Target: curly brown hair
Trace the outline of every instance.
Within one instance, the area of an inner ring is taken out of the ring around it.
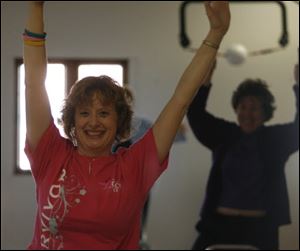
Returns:
[[[100,94],[102,104],[114,104],[116,112],[118,117],[116,139],[118,141],[125,139],[129,136],[130,132],[132,116],[133,115],[132,106],[133,96],[130,90],[126,87],[121,87],[118,82],[109,77],[105,75],[102,75],[98,77],[87,77],[82,79],[78,81],[73,85],[67,98],[65,99],[62,111],[62,120],[61,120],[65,133],[70,140],[72,141],[71,130],[75,125],[75,107],[82,105],[90,105],[92,102],[92,97],[96,94]]]
[[[268,86],[265,81],[264,81],[260,79],[247,79],[240,83],[240,84],[236,90],[233,94],[232,99],[232,106],[235,110],[236,109],[240,102],[242,98],[246,97],[247,96],[252,96],[256,97],[260,100],[262,107],[264,115],[264,120],[265,122],[271,119],[273,116],[274,110],[277,108],[274,106],[275,100],[273,94],[269,91]]]

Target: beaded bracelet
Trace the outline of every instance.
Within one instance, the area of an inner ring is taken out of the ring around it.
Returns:
[[[203,40],[203,44],[207,46],[211,47],[217,50],[219,49],[219,45],[218,45],[207,40]]]

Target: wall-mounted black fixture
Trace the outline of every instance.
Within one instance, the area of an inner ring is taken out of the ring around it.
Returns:
[[[285,5],[283,2],[285,1],[230,1],[230,5],[232,3],[238,3],[242,4],[249,3],[253,4],[266,3],[271,3],[276,4],[280,7],[281,13],[281,34],[280,38],[278,42],[280,47],[284,47],[287,46],[288,42],[287,20],[287,14]],[[186,9],[189,5],[197,3],[202,3],[205,1],[183,1],[180,7],[180,43],[183,48],[191,49],[190,46],[190,41],[186,32]],[[270,51],[274,49],[267,49],[259,51],[262,52],[269,53]],[[298,1],[294,1],[292,2],[297,2],[299,5]]]

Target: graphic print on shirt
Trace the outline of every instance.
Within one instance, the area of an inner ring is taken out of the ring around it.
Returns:
[[[42,207],[41,216],[41,246],[47,249],[58,250],[63,248],[63,237],[58,230],[58,226],[62,223],[70,208],[80,203],[81,199],[79,199],[87,193],[86,189],[80,183],[78,179],[75,175],[68,176],[65,169],[63,169],[56,183],[52,185],[49,190],[49,194],[47,200],[47,204]]]
[[[113,179],[109,180],[105,182],[99,182],[98,184],[102,186],[103,188],[103,190],[107,190],[111,189],[114,192],[119,192],[121,188],[121,183],[115,180],[116,179]]]

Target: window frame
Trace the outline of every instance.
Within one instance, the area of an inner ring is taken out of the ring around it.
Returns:
[[[123,80],[124,86],[128,84],[128,59],[97,59],[75,58],[48,58],[48,63],[57,63],[65,65],[65,74],[66,78],[65,89],[65,95],[68,94],[73,84],[77,81],[78,75],[78,68],[80,65],[97,64],[107,64],[105,65],[113,64],[117,64],[122,66],[123,70]],[[15,124],[14,133],[14,169],[13,173],[16,175],[31,175],[31,170],[22,170],[17,163],[18,154],[19,134],[19,129],[18,109],[20,100],[19,97],[19,68],[23,63],[23,58],[18,57],[14,60],[15,92],[15,121],[14,126]]]

